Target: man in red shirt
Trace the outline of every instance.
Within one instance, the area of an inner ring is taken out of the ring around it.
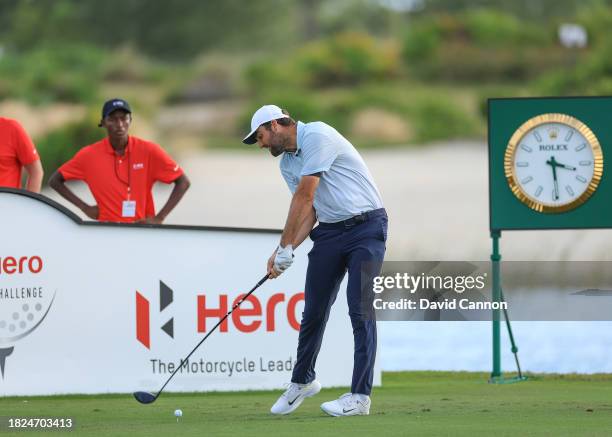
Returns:
[[[26,189],[30,191],[38,193],[40,192],[43,175],[43,171],[40,159],[37,151],[32,141],[22,126],[16,120],[0,117],[0,187],[21,188],[22,168],[25,168],[27,175]]]
[[[61,166],[50,178],[49,185],[66,199],[78,207],[89,218],[102,221],[121,222],[140,222],[160,224],[178,203],[191,184],[178,164],[157,144],[129,135],[128,131],[132,120],[130,105],[123,99],[112,99],[104,103],[100,125],[107,130],[108,136],[102,140],[81,149],[72,159]],[[164,207],[156,215],[152,193],[153,184],[159,181],[167,184],[174,183],[174,187]],[[65,185],[65,180],[82,180],[86,182],[97,204],[89,206]]]

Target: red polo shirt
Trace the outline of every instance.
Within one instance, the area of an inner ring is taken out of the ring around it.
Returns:
[[[39,156],[33,142],[20,124],[16,120],[0,117],[0,186],[15,188],[21,188],[21,177],[22,167],[38,160]]]
[[[66,180],[76,179],[85,181],[99,206],[99,221],[132,222],[156,215],[152,193],[152,185],[158,181],[166,183],[172,183],[184,173],[179,166],[159,145],[129,135],[128,143],[124,155],[120,156],[116,154],[110,143],[108,138],[82,148],[72,159],[61,166],[59,171]],[[136,201],[136,217],[122,217],[122,210],[123,202],[127,200]]]

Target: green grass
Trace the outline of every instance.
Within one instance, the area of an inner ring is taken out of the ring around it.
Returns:
[[[530,380],[515,384],[498,385],[488,384],[486,374],[459,372],[398,372],[383,374],[383,387],[375,389],[370,417],[329,418],[318,408],[321,402],[332,399],[343,393],[343,389],[325,389],[316,398],[307,399],[297,411],[286,417],[276,417],[269,414],[269,408],[279,395],[278,391],[228,393],[164,394],[153,405],[141,406],[129,395],[26,397],[0,397],[0,416],[33,416],[74,417],[77,428],[68,435],[102,436],[125,435],[132,437],[143,435],[206,436],[276,436],[355,435],[382,436],[399,435],[436,436],[473,435],[516,436],[547,435],[564,436],[587,435],[592,436],[609,435],[612,428],[612,375],[560,375],[532,376]],[[177,423],[172,412],[179,407],[183,410],[184,417]],[[0,430],[0,435],[10,435],[4,430]]]

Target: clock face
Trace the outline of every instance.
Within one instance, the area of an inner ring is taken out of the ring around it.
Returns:
[[[543,114],[527,121],[514,133],[506,150],[504,166],[507,180],[512,191],[516,197],[532,209],[541,212],[562,212],[570,210],[585,202],[597,188],[603,172],[603,158],[600,144],[591,130],[577,119],[563,114]]]

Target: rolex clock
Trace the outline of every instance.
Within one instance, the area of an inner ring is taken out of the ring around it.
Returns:
[[[597,189],[603,173],[603,157],[602,150],[597,138],[588,126],[572,116],[556,113],[549,113],[536,116],[523,123],[513,134],[506,148],[504,159],[504,167],[506,179],[513,194],[523,203],[534,210],[544,213],[558,213],[572,210],[587,201]]]

